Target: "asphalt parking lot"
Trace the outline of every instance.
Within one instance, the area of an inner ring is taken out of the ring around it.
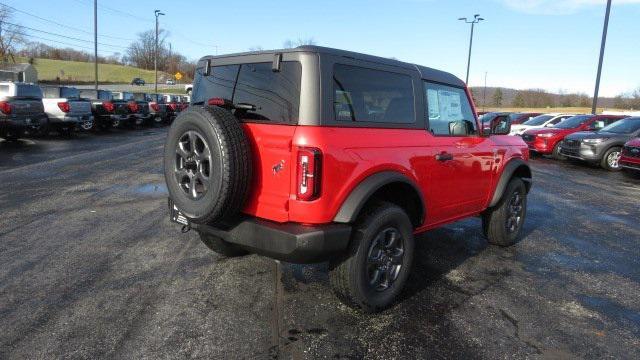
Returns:
[[[533,159],[534,181],[523,240],[511,248],[490,247],[481,236],[479,219],[464,220],[418,237],[414,270],[399,303],[379,315],[362,315],[342,305],[329,291],[325,265],[295,266],[256,256],[223,259],[208,250],[192,231],[186,234],[168,220],[161,157],[166,129],[147,129],[65,139],[57,137],[8,143],[0,141],[0,341],[0,359],[25,358],[417,358],[640,358],[640,179],[577,164],[541,159]]]

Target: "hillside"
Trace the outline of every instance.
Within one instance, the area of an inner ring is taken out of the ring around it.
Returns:
[[[81,62],[35,58],[34,66],[38,72],[39,80],[43,82],[55,82],[58,76],[63,83],[89,83],[94,81],[94,64],[89,62]],[[98,64],[100,83],[129,83],[134,77],[139,77],[151,84],[154,80],[154,70],[145,70],[129,66],[106,64]],[[168,74],[158,72],[159,81],[163,81]],[[17,57],[15,62],[27,62],[29,59]]]
[[[519,91],[523,92],[526,100],[533,100],[528,102],[535,102],[531,97],[537,97],[539,104],[533,104],[521,106],[516,106],[520,108],[524,107],[541,108],[547,107],[543,103],[550,100],[551,104],[550,107],[573,107],[590,108],[592,99],[590,95],[582,94],[565,94],[547,93],[541,94],[536,90],[521,90],[499,87],[503,95],[502,105],[499,107],[506,108],[513,107],[516,95]],[[495,108],[493,97],[497,87],[487,87],[486,90],[482,87],[471,87],[477,107]],[[613,108],[616,104],[616,98],[599,97],[598,107]]]

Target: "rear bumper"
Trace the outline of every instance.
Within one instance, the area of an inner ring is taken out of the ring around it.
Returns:
[[[197,232],[216,236],[226,241],[237,245],[251,252],[276,259],[294,263],[312,263],[325,261],[342,252],[346,251],[351,234],[351,225],[338,223],[309,226],[296,223],[279,223],[253,218],[243,218],[228,228],[223,229],[207,225],[189,224]],[[171,216],[172,221],[177,222],[178,213],[169,200]]]

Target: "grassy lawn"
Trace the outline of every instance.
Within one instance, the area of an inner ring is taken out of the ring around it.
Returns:
[[[71,83],[76,82],[90,82],[94,81],[94,63],[43,59],[42,59],[37,58],[34,65],[38,73],[39,80],[48,81],[55,81],[58,76],[62,81]],[[138,77],[142,78],[148,83],[154,82],[154,71],[150,70],[145,70],[129,66],[106,64],[98,64],[99,75],[98,76],[100,82],[121,83],[129,83],[133,78]],[[16,62],[27,62],[27,58],[16,58]],[[158,71],[159,80],[164,73]]]

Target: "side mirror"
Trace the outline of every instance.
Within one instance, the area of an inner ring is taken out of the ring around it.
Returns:
[[[511,130],[511,120],[507,117],[497,117],[491,121],[488,134],[486,135],[508,135]]]
[[[547,127],[552,127],[555,125],[551,123],[548,124],[544,126]]]

